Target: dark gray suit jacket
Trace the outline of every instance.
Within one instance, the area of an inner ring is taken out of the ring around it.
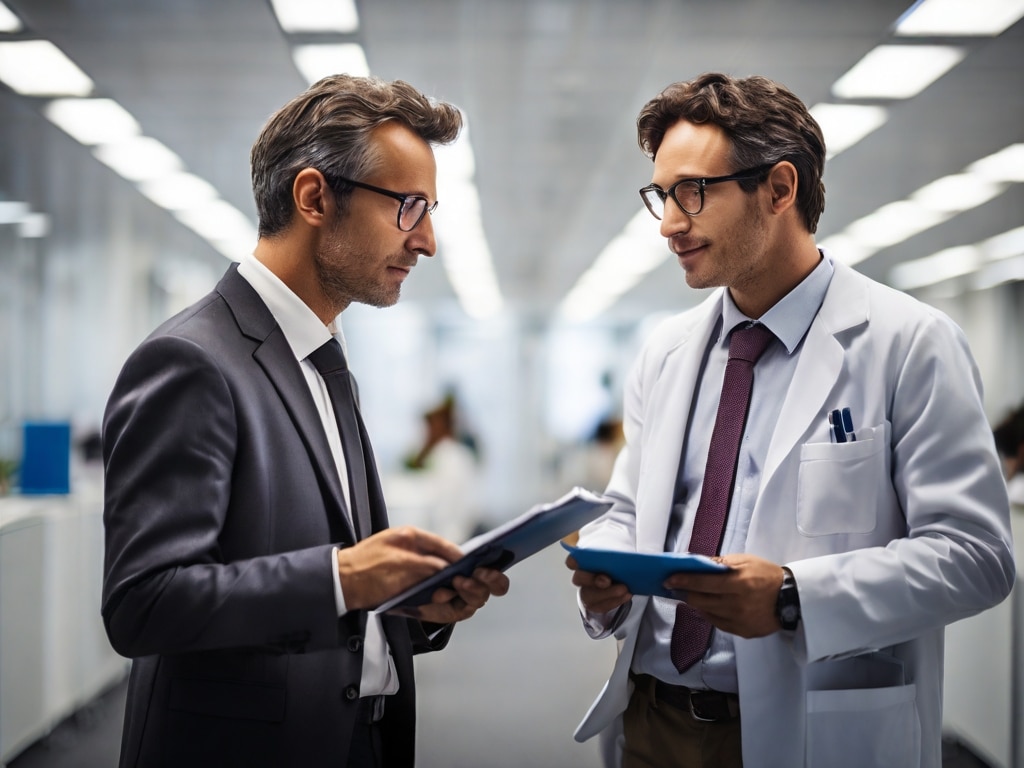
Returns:
[[[233,265],[211,294],[160,326],[127,360],[110,397],[104,422],[106,550],[102,613],[113,648],[133,659],[121,755],[121,766],[345,766],[359,694],[365,612],[337,618],[332,577],[332,545],[349,546],[355,541],[326,437],[302,373],[273,315]],[[413,766],[414,720],[413,652],[443,648],[451,628],[430,642],[420,623],[385,616],[384,628],[399,672],[400,692],[389,698],[383,725],[387,766]],[[388,526],[385,508],[373,460],[368,468],[372,509],[355,511],[377,531]],[[364,454],[373,457],[364,433]]]

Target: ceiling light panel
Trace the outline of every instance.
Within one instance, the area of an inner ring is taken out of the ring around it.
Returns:
[[[359,24],[358,15],[354,0],[271,0],[271,4],[281,26],[284,31],[290,33],[308,33],[312,32],[349,34],[357,31]]]
[[[22,25],[19,18],[4,4],[0,1],[0,32],[5,33],[15,33],[21,31]]]
[[[915,5],[897,24],[895,34],[905,36],[997,36],[1024,17],[1024,0],[925,0]]]
[[[930,183],[918,190],[910,196],[910,200],[932,210],[944,213],[958,213],[984,204],[1004,191],[1007,186],[1003,183],[995,182],[978,175],[969,173],[962,173],[944,177]]]
[[[95,156],[126,179],[133,181],[144,181],[179,172],[183,169],[179,157],[160,142],[152,138],[140,136],[123,142],[98,146],[93,151]]]
[[[1018,182],[1024,182],[1024,143],[1018,143],[1009,146],[1000,151],[972,163],[967,169],[970,173],[976,174],[993,181]]]
[[[825,139],[828,160],[852,146],[883,125],[889,117],[886,108],[878,106],[843,104],[819,103],[809,111],[821,128]]]
[[[93,91],[93,81],[80,69],[54,44],[45,40],[25,40],[0,43],[0,79],[19,94],[33,96],[87,96]]]
[[[111,143],[126,140],[141,133],[141,129],[135,118],[112,99],[80,99],[68,98],[55,100],[46,105],[43,112],[48,119],[81,143],[88,146]]]
[[[911,45],[881,45],[872,50],[834,84],[832,91],[836,97],[848,99],[864,98],[901,99],[915,96],[961,61],[966,53],[965,49],[951,46]]]
[[[362,47],[355,43],[345,43],[343,44],[315,44],[294,46],[292,53],[295,64],[308,83],[312,84],[329,75],[344,73],[355,76],[368,76],[370,72],[366,57]]]

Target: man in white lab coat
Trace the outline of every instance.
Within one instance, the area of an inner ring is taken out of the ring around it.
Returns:
[[[581,531],[580,546],[646,552],[689,550],[734,327],[763,325],[773,335],[757,363],[716,556],[731,567],[725,574],[675,574],[667,583],[713,630],[694,663],[673,662],[672,640],[697,634],[684,620],[676,629],[678,600],[636,595],[604,574],[574,570],[584,621],[592,637],[615,636],[623,646],[610,679],[577,731],[579,741],[595,735],[621,713],[625,729],[624,766],[636,766],[940,766],[944,626],[996,604],[1009,593],[1014,574],[1006,491],[982,402],[981,381],[962,333],[944,314],[854,272],[818,249],[813,236],[824,202],[824,142],[820,129],[798,98],[772,80],[710,74],[671,86],[645,106],[638,119],[640,145],[654,161],[652,184],[640,191],[693,288],[723,286],[698,307],[666,321],[650,336],[625,387],[625,443],[606,493],[616,502],[608,514]]]

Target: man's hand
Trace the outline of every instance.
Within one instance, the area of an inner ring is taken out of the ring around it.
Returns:
[[[422,621],[440,624],[454,623],[470,618],[492,595],[503,596],[509,591],[509,580],[501,571],[485,568],[477,568],[470,577],[456,576],[453,580],[454,589],[440,588],[433,594],[431,603],[420,606],[416,609],[416,616]]]
[[[580,599],[584,607],[593,614],[602,614],[614,610],[630,600],[632,596],[625,584],[613,582],[609,576],[580,570],[574,558],[570,555],[566,560],[567,567],[574,571],[572,583],[579,588]]]
[[[337,565],[346,607],[350,610],[366,610],[374,608],[395,595],[427,578],[463,556],[458,546],[437,535],[409,526],[384,529],[360,541],[354,546],[338,549]],[[479,595],[476,587],[470,590],[473,596]]]
[[[681,596],[688,605],[701,613],[706,620],[718,629],[742,637],[751,638],[769,635],[781,629],[775,614],[775,604],[784,576],[783,567],[763,559],[743,553],[713,558],[731,567],[729,572],[707,574],[687,573],[674,574],[666,580],[665,587],[685,593]]]

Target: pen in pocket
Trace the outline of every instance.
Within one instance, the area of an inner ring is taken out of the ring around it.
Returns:
[[[853,422],[851,409],[848,406],[843,408],[831,410],[828,415],[829,432],[831,441],[835,443],[843,443],[856,441],[856,435]]]

